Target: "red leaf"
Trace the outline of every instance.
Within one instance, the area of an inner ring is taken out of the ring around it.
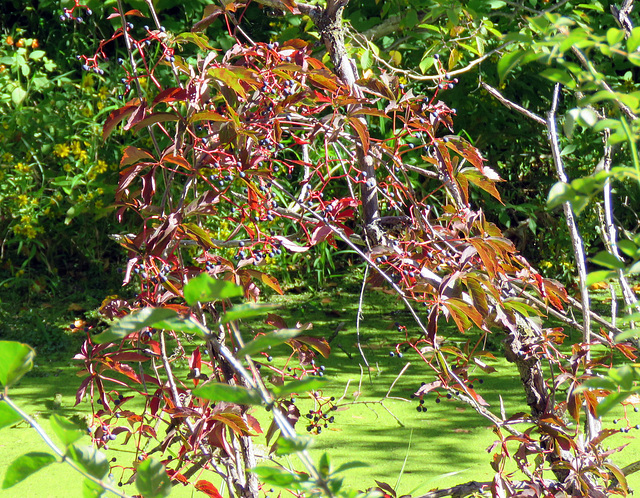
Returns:
[[[201,370],[201,354],[198,346],[194,351],[191,356],[190,363],[190,367],[192,370],[196,368]]]
[[[191,30],[192,32],[203,31],[220,15],[224,13],[224,9],[219,6],[215,5],[207,5],[204,10],[203,19],[194,25]]]
[[[350,117],[349,121],[352,126],[356,131],[359,137],[363,147],[364,154],[368,154],[370,146],[370,136],[365,124],[356,117]]]
[[[140,107],[140,103],[139,99],[134,99],[134,100],[122,107],[111,112],[108,117],[103,127],[103,141],[110,135],[114,128],[128,116]]]
[[[205,493],[211,498],[223,498],[217,489],[213,484],[208,481],[204,480],[200,480],[196,482],[195,487],[196,489]]]
[[[331,350],[329,343],[323,338],[316,338],[308,336],[299,336],[292,340],[293,341],[303,343],[319,352],[324,358],[328,358]],[[292,341],[286,341],[289,343]]]
[[[120,168],[140,161],[144,159],[149,160],[154,160],[153,156],[148,152],[133,146],[128,146],[124,151],[120,163]]]
[[[264,273],[257,270],[247,269],[246,272],[250,274],[254,278],[261,280],[264,284],[268,286],[277,292],[281,295],[283,295],[283,292],[277,280],[274,278]]]
[[[150,125],[162,122],[173,121],[177,121],[181,118],[175,114],[171,113],[154,113],[142,119],[134,121],[136,123],[128,123],[125,129],[127,129],[133,126],[134,131],[138,131],[143,128]]]
[[[269,313],[266,318],[265,323],[266,323],[280,329],[288,328],[286,323],[282,317],[281,316]]]
[[[305,252],[310,248],[306,246],[301,246],[282,236],[277,235],[272,237],[272,238],[280,241],[283,247],[287,249],[292,252]]]
[[[331,229],[328,225],[324,224],[319,224],[313,232],[310,241],[310,243],[312,246],[327,239],[332,233]]]
[[[184,476],[178,472],[176,470],[167,468],[166,471],[167,475],[169,476],[171,480],[175,480],[185,485],[189,483],[188,479]]]
[[[139,362],[148,361],[150,358],[147,356],[139,353],[133,352],[120,352],[109,356],[110,359],[117,361],[124,362],[128,361]]]
[[[164,103],[176,101],[183,101],[187,100],[187,94],[185,90],[181,88],[167,88],[158,94],[154,99],[152,103],[152,108],[159,103],[164,102]]]
[[[181,166],[188,170],[192,170],[190,163],[185,159],[181,157],[173,155],[170,154],[163,157],[162,160],[163,162],[167,162]]]

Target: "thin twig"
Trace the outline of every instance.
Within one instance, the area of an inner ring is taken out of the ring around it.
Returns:
[[[577,225],[571,204],[568,200],[563,205],[565,217],[573,248],[575,261],[578,269],[583,319],[583,341],[589,345],[592,339],[590,313],[589,290],[586,283],[587,276],[584,244]],[[558,82],[555,86],[551,108],[547,115],[547,124],[549,140],[558,178],[562,182],[567,183],[568,179],[565,171],[560,152],[556,123],[556,115],[560,94],[561,86]],[[600,431],[600,421],[588,410],[586,410],[586,418],[587,440],[595,438]],[[591,356],[589,347],[586,353],[585,361],[589,364]],[[590,370],[586,368],[585,373],[589,374]]]
[[[356,330],[357,346],[361,356],[369,372],[370,383],[372,380],[368,361],[364,353],[361,345],[360,334],[360,324],[362,312],[363,300],[366,283],[368,275],[369,268],[367,265],[364,272],[360,295],[359,297],[358,308],[356,318]]]
[[[51,439],[40,425],[17,405],[13,401],[10,397],[5,394],[0,394],[0,401],[4,401],[12,409],[35,430],[42,439],[54,452],[61,460],[69,465],[75,470],[94,483],[100,486],[104,489],[122,498],[128,498],[130,496],[120,491],[109,483],[99,479],[87,472],[71,458],[66,455]]]
[[[541,124],[546,127],[547,123],[545,119],[532,112],[513,102],[504,97],[498,90],[492,87],[485,82],[481,82],[482,87],[495,98],[507,107],[512,109]]]

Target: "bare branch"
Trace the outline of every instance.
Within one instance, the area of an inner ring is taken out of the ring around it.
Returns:
[[[537,122],[547,127],[547,123],[545,119],[532,112],[509,100],[505,97],[496,89],[484,82],[481,82],[482,87],[505,106],[516,111]]]

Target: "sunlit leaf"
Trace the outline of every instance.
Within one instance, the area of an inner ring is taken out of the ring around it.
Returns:
[[[285,343],[288,340],[300,334],[304,330],[300,329],[281,329],[260,336],[246,344],[237,354],[238,357],[242,357],[264,351],[270,346],[274,346]]]
[[[4,480],[2,485],[2,489],[7,489],[20,482],[32,474],[56,461],[56,457],[52,454],[41,452],[30,452],[15,459],[9,466],[6,471]]]
[[[7,426],[14,424],[23,418],[4,401],[0,401],[0,429]]]
[[[515,68],[519,65],[525,55],[524,51],[516,50],[518,51],[508,52],[503,55],[497,65],[497,70],[500,81],[501,84],[507,75]]]
[[[194,305],[198,302],[208,302],[242,296],[244,294],[242,287],[236,285],[232,282],[224,280],[216,279],[206,273],[202,273],[196,277],[191,279],[185,286],[183,290],[185,299],[190,306]]]
[[[314,443],[313,439],[307,436],[298,435],[295,439],[291,439],[282,437],[278,438],[275,452],[277,456],[282,456],[287,455],[301,451],[309,449]]]
[[[244,304],[234,306],[227,311],[221,318],[221,323],[227,323],[231,321],[249,318],[265,314],[279,306],[260,303],[246,303]]]
[[[261,396],[257,391],[248,389],[242,386],[231,386],[226,384],[210,382],[193,390],[193,395],[214,401],[223,401],[240,404],[251,405],[257,405],[261,404],[262,400]]]
[[[92,339],[94,343],[99,344],[116,341],[122,339],[130,334],[152,325],[162,320],[178,316],[174,310],[166,308],[154,308],[148,307],[132,313],[120,319],[106,331],[96,336]]]
[[[147,458],[138,465],[137,469],[135,482],[138,490],[144,498],[162,498],[168,496],[171,492],[172,488],[170,480],[162,463],[153,458]]]
[[[58,437],[65,447],[74,443],[87,434],[87,433],[74,423],[59,415],[54,413],[50,419],[52,429]]]
[[[321,389],[327,381],[325,379],[318,377],[306,377],[308,378],[289,382],[279,386],[274,386],[270,389],[275,397],[279,397],[288,396],[294,393],[299,393]]]
[[[110,466],[106,456],[94,447],[92,446],[80,446],[76,444],[72,444],[67,449],[66,456],[78,464],[89,474],[98,479],[101,479],[105,477],[109,471]]]
[[[625,268],[625,263],[617,257],[607,251],[600,251],[594,256],[588,259],[592,262],[603,267],[616,270]]]
[[[13,341],[0,341],[0,383],[4,386],[9,386],[13,384],[21,378],[25,374],[33,368],[33,360],[35,356],[35,351],[28,345]]]

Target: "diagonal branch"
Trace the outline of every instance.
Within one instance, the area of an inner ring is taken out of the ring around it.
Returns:
[[[481,82],[482,87],[491,95],[507,107],[516,111],[544,126],[547,126],[547,121],[543,118],[536,114],[513,102],[509,100],[505,97],[496,89],[484,82]]]

